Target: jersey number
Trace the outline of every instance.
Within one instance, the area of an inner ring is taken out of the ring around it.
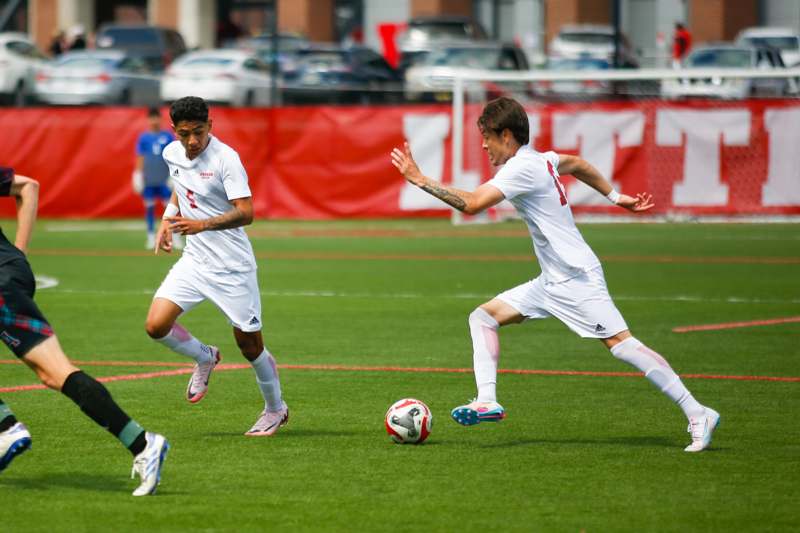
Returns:
[[[196,203],[195,199],[195,195],[194,191],[190,190],[187,189],[186,196],[188,201],[191,208],[197,208],[198,206]]]
[[[547,162],[548,170],[554,181],[555,186],[558,192],[560,199],[560,203],[562,206],[567,205],[567,199],[564,190],[563,186],[557,178],[554,171],[552,164],[548,161]]]

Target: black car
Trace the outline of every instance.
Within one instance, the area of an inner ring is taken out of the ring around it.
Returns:
[[[333,45],[329,46],[314,46],[296,51],[293,57],[293,64],[283,72],[282,92],[283,102],[288,104],[309,103],[383,103],[400,102],[402,98],[402,79],[398,72],[390,66],[382,56],[370,48],[362,47],[343,47]]]
[[[126,25],[113,24],[103,26],[99,29],[96,40],[98,49],[114,49],[123,50],[132,55],[144,58],[153,70],[163,70],[176,58],[186,52],[187,48],[181,34],[172,29],[148,25]]]

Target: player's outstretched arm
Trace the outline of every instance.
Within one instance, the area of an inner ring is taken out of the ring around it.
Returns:
[[[406,180],[454,208],[469,215],[476,214],[502,201],[504,197],[498,189],[485,183],[472,192],[465,191],[452,187],[446,186],[441,183],[423,175],[411,154],[407,141],[402,150],[395,148],[391,154],[392,163]]]
[[[571,174],[577,179],[585,183],[605,196],[611,201],[617,205],[634,212],[639,212],[651,209],[654,205],[651,193],[639,193],[634,197],[616,192],[612,186],[595,167],[579,157],[565,154],[559,154],[559,160],[558,171],[560,175]]]
[[[9,194],[15,198],[17,207],[17,229],[16,233],[15,246],[24,253],[26,253],[33,229],[37,214],[39,190],[39,183],[35,180],[31,178],[19,175],[14,175]]]

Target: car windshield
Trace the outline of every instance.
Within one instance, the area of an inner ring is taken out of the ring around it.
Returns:
[[[691,54],[687,60],[687,64],[692,67],[713,67],[736,68],[747,68],[752,66],[752,55],[749,50],[739,49],[710,49],[708,50],[700,50]]]
[[[470,33],[464,23],[435,22],[417,26],[412,26],[408,28],[407,38],[411,40],[441,39],[454,38],[462,38],[471,37]]]
[[[57,68],[82,69],[101,69],[113,67],[119,60],[118,58],[104,57],[61,57],[54,66]]]
[[[145,28],[115,28],[104,31],[97,41],[98,46],[107,48],[110,47],[121,47],[133,45],[153,44],[157,42],[156,34],[153,30]]]
[[[772,36],[770,37],[749,37],[745,39],[749,44],[757,46],[767,46],[782,50],[796,50],[800,49],[800,38],[789,36]]]
[[[462,48],[450,48],[448,49],[442,49],[431,52],[425,59],[423,64],[429,66],[444,66],[461,67],[485,69],[492,69],[497,68],[500,49]]]
[[[300,60],[305,66],[309,66],[318,69],[324,69],[328,70],[345,68],[347,66],[347,62],[344,53],[337,51],[313,51],[315,52],[305,53],[299,56]]]
[[[565,71],[572,70],[606,70],[610,68],[609,62],[602,59],[584,58],[580,58],[576,59],[561,59],[548,61],[547,66],[549,70]]]
[[[210,56],[206,57],[199,57],[189,58],[179,63],[182,68],[198,69],[211,68],[222,68],[230,66],[235,62],[233,59],[225,57],[219,57]]]
[[[600,45],[604,45],[613,44],[614,36],[610,34],[594,32],[563,32],[559,34],[559,38],[563,41],[570,43],[574,43]]]

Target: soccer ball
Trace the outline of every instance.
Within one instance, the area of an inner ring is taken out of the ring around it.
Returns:
[[[430,410],[424,402],[416,399],[407,398],[395,402],[387,411],[385,417],[385,427],[388,434],[395,443],[406,444],[419,444],[425,441],[430,434],[432,423],[432,415]]]

